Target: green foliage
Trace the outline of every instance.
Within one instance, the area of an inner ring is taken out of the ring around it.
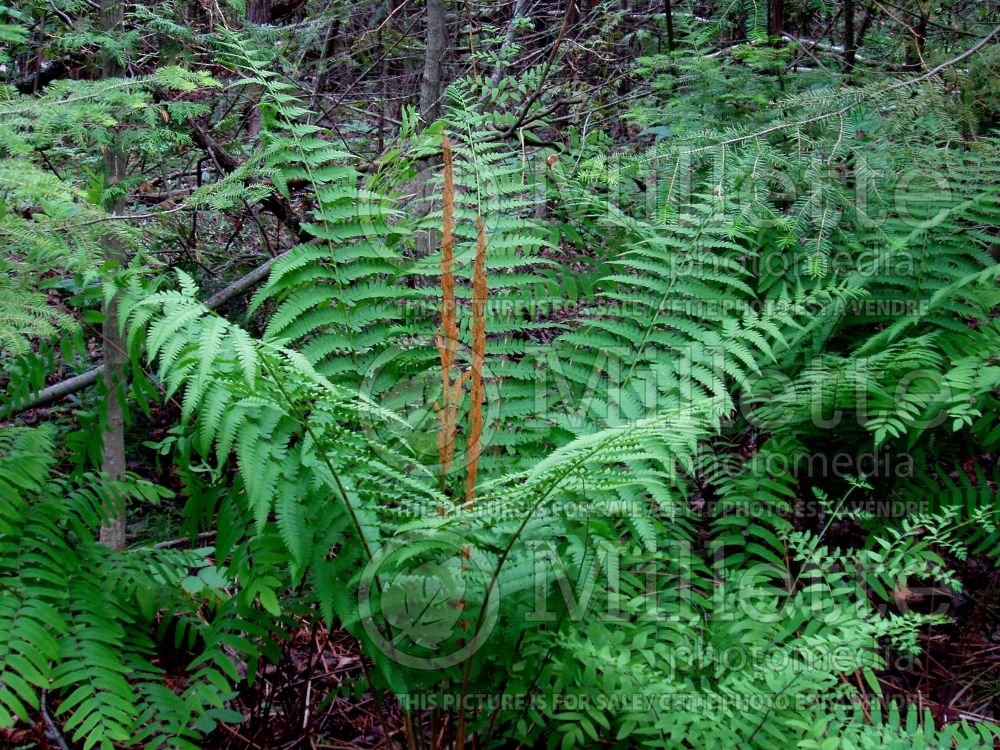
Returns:
[[[134,476],[114,482],[88,474],[81,483],[70,483],[53,474],[53,430],[5,427],[0,433],[0,584],[5,592],[0,610],[0,628],[4,632],[0,676],[0,717],[8,725],[15,719],[26,720],[46,691],[63,695],[56,713],[69,737],[87,747],[109,747],[141,737],[152,747],[194,748],[195,724],[206,730],[218,720],[233,720],[223,703],[232,696],[219,669],[232,664],[221,650],[204,654],[209,664],[191,673],[189,686],[178,696],[163,687],[163,670],[155,664],[154,620],[165,610],[213,644],[217,637],[201,618],[201,606],[216,607],[209,597],[194,599],[185,595],[180,580],[185,571],[215,569],[204,552],[140,549],[114,554],[96,541],[96,531],[111,504],[125,501],[158,504],[171,493]]]
[[[83,747],[199,747],[219,722],[239,722],[231,702],[302,621],[343,628],[362,645],[368,690],[401,698],[521,695],[523,707],[460,712],[454,722],[480,745],[550,747],[987,747],[997,740],[993,724],[934,726],[932,719],[882,696],[877,676],[892,655],[919,653],[923,629],[949,620],[897,606],[912,586],[961,590],[954,563],[1000,555],[996,469],[985,464],[1000,442],[996,235],[1000,219],[1000,142],[989,136],[962,140],[963,115],[941,82],[913,79],[813,86],[815,76],[783,77],[794,47],[771,46],[761,4],[733,3],[707,30],[682,20],[691,51],[744,23],[747,41],[728,55],[647,56],[634,71],[654,76],[654,98],[638,102],[628,119],[653,143],[624,152],[598,127],[571,128],[563,154],[536,147],[552,110],[532,94],[548,76],[548,64],[515,79],[455,83],[445,118],[422,131],[412,109],[403,109],[400,137],[374,164],[362,164],[340,133],[322,126],[263,30],[213,32],[214,55],[236,78],[226,95],[251,97],[260,137],[235,171],[192,191],[184,207],[222,214],[277,196],[303,205],[298,242],[274,262],[239,323],[209,309],[185,263],[165,274],[141,252],[128,270],[101,261],[107,243],[138,249],[160,230],[107,215],[97,207],[138,187],[138,174],[109,189],[95,174],[110,144],[156,161],[189,142],[178,124],[211,108],[195,101],[216,82],[172,65],[140,79],[53,83],[41,96],[0,102],[1,237],[9,251],[0,261],[0,382],[14,404],[82,350],[80,326],[102,322],[92,303],[115,298],[133,369],[152,371],[131,390],[142,401],[151,382],[180,415],[156,449],[180,480],[181,497],[131,473],[120,479],[66,468],[68,442],[55,427],[0,427],[0,725],[29,721],[49,694],[64,732]],[[457,316],[458,428],[451,474],[440,463],[442,253],[438,232],[446,212],[454,216]],[[181,552],[144,541],[117,553],[95,541],[111,510],[125,501],[138,510],[173,502],[188,537],[214,531],[208,546]],[[482,222],[487,270],[484,434],[474,437],[464,381],[473,365],[473,272]],[[881,451],[915,457],[913,475],[813,470],[813,458]],[[97,41],[125,58],[135,35],[110,41],[85,28],[61,39],[69,50]],[[923,504],[933,506],[887,518],[865,511],[866,502],[885,498]],[[443,206],[442,129],[454,148],[454,206]],[[168,10],[134,11],[167,39],[186,37]],[[191,654],[179,685],[168,681],[160,654],[181,647]],[[471,465],[478,467],[475,497],[458,498]],[[0,35],[22,45],[21,27],[0,25]]]

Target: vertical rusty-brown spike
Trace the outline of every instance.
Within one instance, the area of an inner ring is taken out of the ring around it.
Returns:
[[[465,496],[467,505],[471,506],[475,493],[483,420],[483,404],[484,398],[483,373],[486,347],[485,308],[488,289],[486,268],[487,252],[486,236],[481,214],[477,213],[477,243],[473,274],[471,338],[472,338],[472,363],[470,397],[470,430],[467,447],[467,454],[469,458]]]
[[[444,167],[442,239],[440,267],[442,298],[441,309],[441,327],[435,339],[440,358],[442,386],[442,400],[437,406],[439,425],[437,442],[439,454],[440,474],[440,484],[443,492],[447,475],[453,461],[460,383],[452,381],[452,370],[457,353],[458,335],[454,269],[454,184],[451,146],[446,133],[442,131],[442,148]]]

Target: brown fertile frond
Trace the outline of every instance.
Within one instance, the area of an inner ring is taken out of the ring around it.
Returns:
[[[462,382],[452,382],[451,372],[456,358],[458,342],[458,332],[455,290],[454,263],[454,182],[451,146],[446,133],[442,131],[442,149],[444,166],[442,243],[440,264],[442,297],[441,314],[441,327],[435,339],[440,358],[442,385],[442,402],[436,406],[439,420],[438,443],[441,487],[443,491],[446,477],[453,460],[458,406]]]

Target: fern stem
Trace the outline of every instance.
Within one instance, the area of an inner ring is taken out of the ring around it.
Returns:
[[[364,531],[356,511],[350,500],[345,486],[317,435],[310,425],[304,413],[300,413],[295,403],[288,394],[277,374],[276,370],[268,365],[267,356],[261,357],[262,365],[271,377],[276,387],[295,417],[302,425],[306,432],[316,445],[319,454],[331,476],[346,508],[364,550],[368,563],[373,559],[373,554],[365,537]]]
[[[482,375],[485,362],[486,335],[485,330],[485,308],[488,289],[486,269],[486,236],[481,214],[477,214],[477,247],[473,274],[472,313],[472,363],[470,397],[470,432],[467,448],[469,462],[466,480],[465,499],[469,508],[475,496],[476,483],[481,446],[481,437],[483,422],[483,406],[484,392]]]
[[[499,579],[499,575],[514,546],[535,514],[542,505],[560,485],[562,481],[595,456],[608,449],[615,439],[611,438],[607,443],[599,444],[579,457],[557,475],[553,479],[530,507],[501,553],[487,587],[472,636],[473,641],[478,637],[484,623],[487,611],[487,603]],[[460,705],[464,705],[464,698],[467,692],[472,670],[474,653],[465,661],[460,692]],[[460,711],[456,748],[463,748],[465,737],[465,716]],[[688,409],[676,411],[675,416]],[[666,420],[665,416],[658,419]]]
[[[279,392],[296,418],[301,424],[316,446],[320,457],[332,477],[357,534],[368,563],[372,561],[373,555],[356,511],[349,498],[347,490],[321,442],[304,414],[300,412],[282,384],[275,368],[268,366],[267,356],[261,356],[262,367],[269,373]],[[373,696],[380,722],[388,737],[388,724],[383,712],[381,691],[376,685],[362,655],[360,663]],[[376,571],[373,581],[381,591],[381,583]],[[408,730],[412,725],[409,714],[405,714]],[[387,632],[391,639],[391,624],[385,622]]]

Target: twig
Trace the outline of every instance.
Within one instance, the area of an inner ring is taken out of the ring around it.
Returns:
[[[509,127],[503,131],[501,138],[507,138],[522,126],[531,108],[542,94],[549,72],[568,31],[571,17],[576,6],[576,0],[568,0],[560,31],[552,47],[539,80],[532,95],[523,107],[521,113]]]
[[[124,214],[118,215],[110,214],[90,220],[82,222],[63,225],[57,228],[61,230],[72,229],[112,221],[125,221],[151,219],[179,212],[190,208],[186,205],[182,204],[170,209],[142,214]]]
[[[223,722],[219,722],[219,725],[225,730],[249,747],[256,748],[256,750],[264,750],[260,745],[245,737],[227,724]]]
[[[49,738],[56,743],[61,750],[69,750],[68,746],[49,714],[47,710],[46,701],[46,691],[42,690],[40,697],[40,713],[47,728]]]

